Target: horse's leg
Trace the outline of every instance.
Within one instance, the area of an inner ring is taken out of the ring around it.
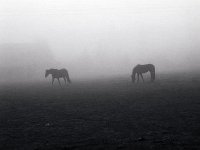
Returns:
[[[144,81],[142,73],[140,75],[144,83]]]
[[[54,78],[52,76],[52,86],[54,82]]]
[[[60,86],[62,87],[60,81],[58,77],[57,79],[58,81]]]
[[[139,81],[139,73],[137,73],[137,78],[138,76],[137,80],[137,84]]]
[[[66,85],[66,78],[64,76],[63,78],[65,82]]]

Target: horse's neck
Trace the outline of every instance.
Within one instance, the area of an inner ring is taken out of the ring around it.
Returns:
[[[134,69],[132,72],[133,77],[134,75],[135,77],[136,72],[137,73]]]

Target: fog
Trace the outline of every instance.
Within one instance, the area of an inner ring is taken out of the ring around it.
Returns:
[[[87,78],[104,77],[122,75],[129,75],[133,67],[137,64],[142,64],[151,63],[155,65],[157,72],[179,72],[198,71],[200,68],[200,61],[199,57],[200,53],[199,47],[200,39],[200,2],[197,0],[136,0],[42,0],[0,0],[0,66],[1,80],[15,80],[20,78],[33,79],[43,79],[45,69],[52,68],[68,68],[71,78]]]

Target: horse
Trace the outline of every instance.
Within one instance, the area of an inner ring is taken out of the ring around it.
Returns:
[[[61,84],[59,78],[63,78],[65,82],[66,85],[66,78],[69,84],[70,82],[71,84],[71,81],[69,77],[68,71],[65,69],[59,69],[61,70],[55,69],[47,69],[45,72],[45,78],[47,78],[50,73],[52,76],[52,86],[54,82],[55,77],[58,81],[60,86],[61,86]]]
[[[155,79],[155,66],[153,64],[149,64],[141,65],[139,64],[137,65],[133,68],[131,77],[132,79],[133,84],[135,81],[135,76],[137,73],[137,78],[138,76],[137,81],[138,83],[139,81],[139,77],[140,75],[144,83],[143,75],[141,74],[145,73],[150,72],[151,76],[151,81],[152,83]]]

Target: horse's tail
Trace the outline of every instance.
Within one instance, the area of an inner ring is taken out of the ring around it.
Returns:
[[[155,79],[155,66],[153,64],[150,70],[151,76],[151,81],[154,81]]]
[[[66,73],[66,77],[68,82],[71,83],[71,79],[70,81],[68,70]]]

